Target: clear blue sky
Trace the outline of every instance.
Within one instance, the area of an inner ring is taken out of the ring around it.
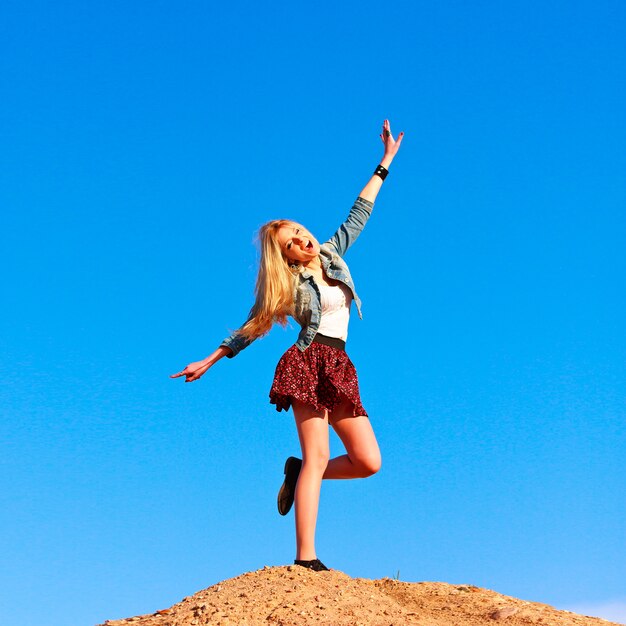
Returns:
[[[353,315],[348,350],[360,374],[362,396],[381,444],[384,468],[368,480],[324,483],[318,531],[318,555],[329,565],[355,576],[470,583],[526,599],[601,613],[609,603],[626,606],[626,335],[626,157],[626,3],[614,1],[333,3],[26,2],[5,1],[0,17],[1,129],[0,173],[1,323],[0,622],[5,626],[81,626],[160,609],[222,579],[267,565],[287,564],[294,558],[293,517],[280,518],[275,503],[285,457],[299,451],[292,414],[278,413],[266,401],[276,361],[298,332],[278,328],[231,361],[222,361],[199,382],[188,386],[167,376],[211,352],[244,318],[251,304],[256,258],[254,231],[267,219],[286,216],[304,223],[322,240],[334,232],[383,154],[378,132],[384,117],[407,134],[362,237],[347,257],[363,303],[364,321]]]

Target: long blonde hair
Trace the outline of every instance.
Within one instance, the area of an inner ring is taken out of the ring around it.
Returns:
[[[255,291],[255,302],[250,311],[248,321],[236,332],[249,339],[255,339],[268,333],[275,321],[283,326],[287,325],[287,317],[293,313],[294,300],[295,278],[302,268],[296,264],[290,265],[288,260],[284,255],[277,237],[278,231],[285,226],[294,226],[294,221],[281,219],[271,221],[263,225],[258,232],[258,237],[260,244],[260,259]]]

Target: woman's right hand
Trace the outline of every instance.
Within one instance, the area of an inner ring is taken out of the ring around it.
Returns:
[[[186,378],[185,382],[192,382],[199,379],[211,367],[212,363],[208,358],[201,361],[191,363],[188,365],[181,371],[170,376],[170,378],[175,378],[185,376]]]
[[[185,382],[192,382],[199,379],[212,366],[218,361],[225,356],[232,355],[232,349],[221,346],[206,358],[201,361],[191,363],[185,367],[182,371],[170,376],[170,378],[175,378],[185,376],[186,378]]]

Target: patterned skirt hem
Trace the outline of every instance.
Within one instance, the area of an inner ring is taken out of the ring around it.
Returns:
[[[314,407],[315,411],[320,411],[325,410],[331,413],[337,408],[343,398],[340,398],[330,406],[326,406],[318,402],[311,401],[311,398],[301,397],[297,397],[297,395],[288,395],[272,392],[270,395],[270,404],[276,405],[277,412],[284,411],[288,411],[292,404],[294,399],[298,401]],[[367,413],[360,401],[355,401],[347,396],[343,396],[353,404],[353,416],[363,416],[368,417]]]

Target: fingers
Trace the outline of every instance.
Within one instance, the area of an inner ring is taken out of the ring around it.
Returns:
[[[386,151],[391,151],[395,154],[399,147],[401,143],[404,136],[404,131],[400,132],[396,141],[391,132],[390,122],[388,119],[384,119],[382,126],[382,132],[379,136],[381,140],[385,146]]]
[[[171,375],[170,378],[177,378],[182,376],[186,377],[185,383],[190,382],[197,380],[204,374],[209,370],[210,364],[208,364],[201,367],[195,369],[191,369],[190,370],[191,366],[187,366],[184,370],[175,374]],[[192,366],[196,366],[195,362]]]
[[[389,120],[385,119],[382,125],[382,132],[380,136],[385,145],[389,139],[393,142],[393,136],[391,135],[390,124]]]
[[[170,378],[177,378],[182,376],[186,376],[188,377],[190,376],[190,372],[188,372],[188,367],[185,367],[183,370],[177,373],[170,376]]]

